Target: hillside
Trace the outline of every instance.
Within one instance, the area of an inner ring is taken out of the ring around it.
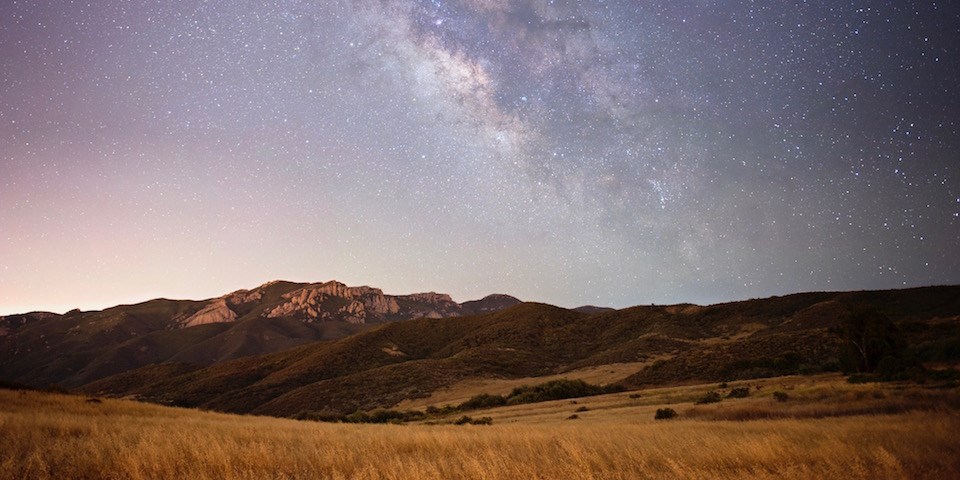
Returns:
[[[368,287],[350,287],[335,281],[311,284],[274,281],[249,290],[240,290],[217,298],[199,301],[158,299],[134,305],[121,305],[101,311],[82,312],[75,310],[62,315],[40,312],[0,317],[0,379],[42,386],[53,384],[73,387],[148,365],[169,362],[197,365],[208,365],[227,360],[279,351],[318,341],[344,338],[383,323],[423,317],[451,317],[463,314],[494,311],[520,302],[511,296],[495,295],[460,305],[447,295],[430,292],[406,295],[386,295],[379,289]]]
[[[303,412],[344,413],[394,405],[402,401],[424,397],[467,379],[524,378],[573,373],[579,369],[616,364],[637,364],[635,371],[625,371],[619,383],[629,387],[740,379],[838,370],[842,343],[838,330],[851,313],[867,305],[894,320],[906,344],[923,351],[955,356],[960,335],[960,287],[932,287],[892,291],[801,294],[702,307],[694,305],[648,306],[588,314],[541,304],[526,303],[485,315],[442,319],[424,318],[381,325],[369,331],[340,340],[319,342],[264,356],[248,357],[204,367],[172,363],[150,366],[106,378],[82,387],[85,392],[107,395],[133,395],[154,402],[240,413],[293,416]]]

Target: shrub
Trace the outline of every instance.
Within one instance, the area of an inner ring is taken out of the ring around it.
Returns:
[[[698,404],[702,404],[715,403],[720,402],[722,398],[719,393],[714,391],[710,391],[694,403]]]
[[[468,416],[462,416],[453,423],[456,425],[464,425],[468,424],[475,425],[492,425],[493,421],[492,417],[482,417],[478,419],[474,419]]]
[[[785,392],[781,391],[777,391],[773,392],[773,394],[774,399],[778,402],[785,402],[789,399],[789,395]]]
[[[585,406],[581,406],[574,411],[577,412],[584,412],[589,411],[589,408]]]
[[[448,404],[442,407],[430,406],[426,407],[425,414],[431,416],[435,417],[449,415],[447,414],[455,413],[459,411],[459,407]]]
[[[727,396],[729,398],[744,398],[748,397],[750,392],[749,387],[738,387],[731,390]]]
[[[572,380],[560,379],[533,386],[525,386],[516,388],[506,397],[506,402],[511,405],[581,397],[621,392],[625,389],[619,385],[613,385],[601,386],[589,384],[581,380]]]
[[[403,421],[405,417],[404,413],[402,412],[391,410],[375,410],[369,415],[370,423],[389,423],[392,421]]]
[[[728,383],[724,382],[718,386],[718,388],[723,389],[725,389],[729,387]]]
[[[677,412],[671,408],[662,408],[656,410],[655,417],[656,420],[669,419],[677,417]]]
[[[631,399],[638,399],[642,397],[642,395],[638,393],[633,393],[629,395],[630,400]]]
[[[577,419],[580,417],[576,414],[573,414],[566,418],[568,420],[572,420]]]
[[[507,403],[507,399],[500,395],[493,395],[484,393],[472,397],[458,406],[458,410],[473,410],[478,409],[491,408],[505,405]]]
[[[370,423],[370,416],[365,412],[359,411],[355,412],[341,418],[341,421],[345,423]]]
[[[471,423],[474,425],[492,425],[493,421],[492,417],[482,417],[478,419],[476,419]]]
[[[336,416],[328,414],[322,414],[308,413],[301,418],[320,421],[351,423],[372,423],[376,424],[395,423],[402,423],[424,419],[426,416],[424,412],[414,410],[410,411],[401,411],[381,409],[369,413],[361,411],[357,411],[351,414],[344,416]]]

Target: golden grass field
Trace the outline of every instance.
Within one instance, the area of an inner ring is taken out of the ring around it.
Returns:
[[[0,390],[0,479],[261,479],[280,478],[387,479],[466,478],[490,479],[779,478],[869,479],[884,478],[956,478],[960,469],[960,415],[957,389],[889,384],[848,385],[836,376],[784,378],[736,384],[753,388],[750,397],[694,407],[691,400],[717,385],[666,388],[586,398],[507,407],[469,414],[494,417],[493,426],[331,424],[185,410],[113,399],[89,403],[85,397]],[[679,419],[653,421],[653,411],[667,405],[680,412]],[[770,395],[779,388],[792,396],[786,403],[775,402]],[[565,420],[579,407],[586,407],[577,420]]]

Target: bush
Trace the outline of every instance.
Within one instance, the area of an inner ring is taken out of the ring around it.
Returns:
[[[773,392],[773,394],[774,399],[778,402],[785,402],[789,399],[789,395],[785,392],[781,391],[777,391]]]
[[[631,399],[638,399],[642,397],[642,395],[638,393],[633,393],[629,395],[630,400]]]
[[[572,420],[577,419],[580,417],[576,414],[573,414],[566,418],[568,420]]]
[[[678,415],[674,409],[670,408],[662,408],[656,410],[655,416],[655,420],[669,419],[674,418]]]
[[[397,424],[420,420],[424,419],[427,415],[423,412],[414,410],[408,411],[401,411],[381,409],[370,412],[357,411],[348,415],[343,416],[329,413],[307,412],[301,412],[295,417],[299,419],[327,422],[358,423],[371,423],[378,424],[393,423]]]
[[[744,398],[748,397],[750,392],[749,387],[738,387],[731,390],[727,396],[729,398]]]
[[[714,391],[710,391],[694,403],[698,404],[702,404],[715,403],[720,402],[722,398],[719,393]]]
[[[468,416],[462,416],[454,422],[454,425],[464,425],[468,424],[475,425],[492,425],[493,421],[491,417],[482,417],[478,419],[474,419]]]
[[[581,406],[574,411],[577,412],[584,412],[589,411],[589,408],[585,406]]]
[[[473,410],[478,409],[491,408],[505,405],[507,403],[507,399],[500,395],[493,395],[484,393],[475,396],[460,404],[457,408],[460,410]]]
[[[444,407],[440,408],[431,405],[427,407],[425,411],[426,415],[433,416],[443,416],[451,413],[458,412],[459,408],[451,405],[445,405]]]
[[[516,388],[506,397],[506,403],[512,405],[581,397],[621,392],[625,389],[618,385],[601,386],[589,384],[581,380],[572,380],[560,379],[533,386],[525,386]]]
[[[718,388],[723,389],[725,389],[729,387],[728,383],[724,382],[720,384]]]

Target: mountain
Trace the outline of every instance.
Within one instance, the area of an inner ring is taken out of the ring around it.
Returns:
[[[461,306],[461,315],[476,315],[493,312],[505,309],[523,303],[518,299],[509,295],[497,294],[491,294],[479,300],[464,302]]]
[[[449,295],[430,292],[405,295],[386,295],[379,289],[365,286],[351,287],[335,281],[311,284],[274,281],[249,290],[239,290],[220,297],[201,301],[157,299],[133,305],[121,305],[101,311],[82,312],[76,309],[63,315],[41,312],[0,317],[0,379],[41,386],[52,384],[74,387],[108,376],[148,365],[170,362],[198,365],[206,365],[247,356],[274,352],[317,341],[343,338],[364,331],[382,323],[421,318],[455,317],[467,313],[489,312],[520,301],[509,296],[495,295],[459,305]]]
[[[383,324],[365,332],[335,341],[318,342],[267,355],[241,358],[204,367],[172,362],[149,366],[105,378],[81,387],[84,392],[101,395],[134,396],[154,402],[240,413],[293,416],[306,412],[347,413],[359,409],[390,407],[406,399],[424,398],[436,391],[466,380],[525,378],[569,374],[579,370],[617,365],[630,367],[619,382],[626,387],[732,380],[837,370],[841,358],[844,323],[867,306],[889,318],[914,356],[931,360],[957,360],[960,343],[960,287],[931,287],[908,290],[801,294],[707,306],[688,305],[646,306],[589,314],[542,304],[524,303],[496,312],[460,318],[424,318]]]

